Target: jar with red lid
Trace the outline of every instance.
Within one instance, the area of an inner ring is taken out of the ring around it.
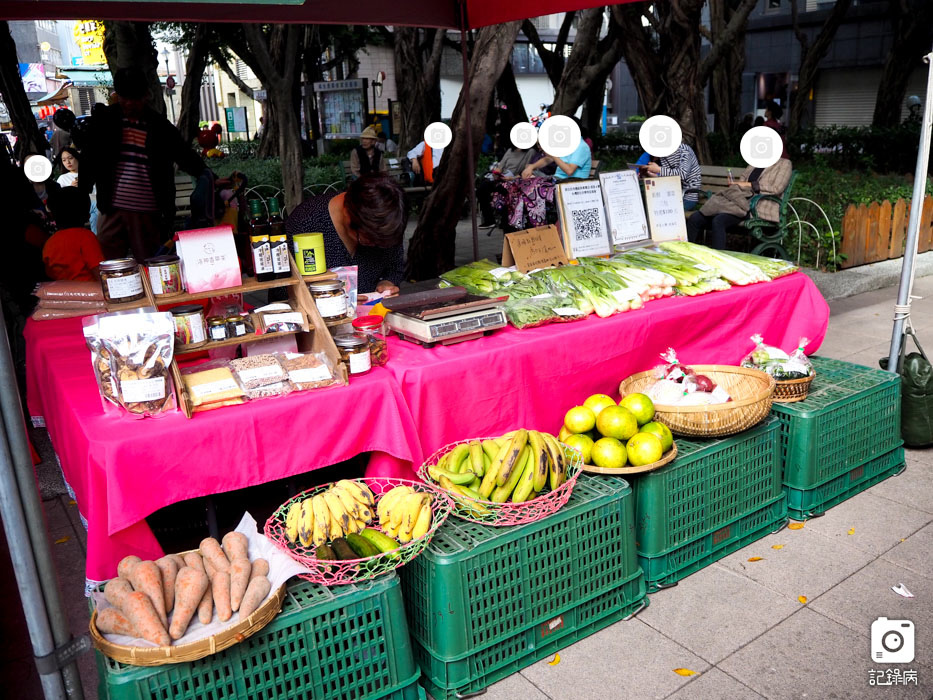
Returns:
[[[357,318],[352,323],[354,330],[358,333],[364,334],[369,338],[372,364],[378,366],[384,366],[387,362],[387,349],[386,334],[384,322],[384,317],[377,315],[369,315]]]

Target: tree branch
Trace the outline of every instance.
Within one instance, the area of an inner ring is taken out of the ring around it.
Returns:
[[[700,35],[712,44],[713,40],[712,33],[709,28],[704,25],[700,25],[698,28]]]
[[[705,85],[713,69],[731,47],[740,33],[744,33],[748,18],[751,12],[757,4],[757,0],[742,0],[740,5],[736,8],[722,33],[712,45],[709,53],[701,62],[698,72],[698,80],[701,85]],[[795,4],[796,0],[792,0]]]
[[[210,56],[218,67],[227,75],[240,91],[247,95],[251,99],[255,99],[254,94],[254,90],[241,79],[231,67],[228,62],[227,57],[223,55],[221,51],[217,46],[210,50]]]
[[[442,29],[436,29],[434,36],[430,54],[425,64],[425,73],[433,78],[428,83],[434,82],[436,76],[439,75],[441,61],[446,34],[446,30]]]
[[[791,0],[791,18],[793,31],[799,43],[800,43],[802,52],[805,52],[808,48],[809,44],[809,40],[806,34],[800,29],[798,18],[798,9],[797,0]]]
[[[248,23],[241,24],[250,51],[262,73],[265,77],[262,82],[272,85],[279,83],[281,79],[277,71],[267,43],[267,38],[260,25]]]
[[[570,11],[566,13],[558,34],[556,44],[555,53],[562,56],[569,34],[574,19],[576,15],[576,11]]]
[[[662,34],[662,29],[654,13],[650,7],[643,12],[641,16],[645,18],[652,29],[659,34]]]

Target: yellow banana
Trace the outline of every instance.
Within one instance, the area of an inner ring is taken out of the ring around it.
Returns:
[[[361,505],[358,518],[366,525],[370,524],[373,520],[373,511],[369,507]]]
[[[360,513],[362,504],[355,499],[347,489],[338,485],[336,485],[330,489],[329,493],[333,494],[339,501],[343,509],[351,518],[358,519],[362,517]]]
[[[531,455],[531,448],[526,444],[522,449],[514,467],[511,471],[511,475],[506,483],[496,488],[491,497],[492,502],[502,503],[508,500],[514,490],[526,467]]]
[[[412,491],[411,487],[403,486],[397,486],[381,496],[377,505],[377,513],[380,524],[384,524],[388,518],[388,511],[395,501],[401,496]]]
[[[327,491],[322,495],[325,501],[331,514],[331,517],[338,522],[342,531],[347,532],[351,515],[345,509],[339,498],[331,491]]]
[[[537,473],[537,458],[534,450],[529,444],[528,449],[528,455],[525,459],[525,465],[520,477],[511,494],[511,501],[517,503],[521,503],[528,500],[533,490],[534,479]]]
[[[344,525],[342,520],[334,516],[332,512],[329,512],[330,521],[329,528],[330,539],[333,540],[339,537],[344,537],[348,532],[347,528]]]
[[[390,525],[383,526],[383,532],[388,536],[397,539],[398,535],[398,526],[394,527]]]
[[[375,499],[369,488],[364,484],[354,481],[345,479],[337,482],[336,486],[343,489],[349,493],[353,498],[361,503],[366,505],[371,508],[375,505]]]
[[[498,443],[494,440],[491,439],[482,441],[481,445],[484,453],[488,458],[491,462],[495,457],[499,449]]]
[[[547,447],[542,434],[533,430],[529,432],[529,442],[532,448],[532,460],[534,463],[533,486],[533,490],[540,491],[548,482],[550,453]],[[527,500],[527,493],[526,496],[523,500]]]
[[[398,534],[401,542],[404,543],[410,541],[412,537],[412,533],[423,505],[427,502],[429,495],[421,493],[414,493],[406,496],[398,507],[403,513],[402,519]]]
[[[475,440],[469,443],[469,453],[470,465],[473,473],[478,477],[482,477],[485,472],[485,468],[484,453],[480,442]]]
[[[557,489],[566,479],[567,463],[562,444],[552,435],[548,433],[542,433],[550,455],[549,478],[550,487],[552,491]]]
[[[307,499],[297,505],[296,514],[294,518],[296,522],[298,530],[298,535],[301,546],[306,547],[313,543],[314,525],[314,519],[311,499]]]
[[[286,513],[285,524],[285,528],[286,536],[289,542],[293,543],[298,540],[298,524],[300,520],[302,507],[300,502],[296,502],[291,505]]]
[[[313,508],[314,529],[313,536],[313,543],[315,547],[326,543],[331,539],[330,532],[330,525],[331,521],[329,509],[322,495],[319,494],[310,499],[310,504]]]
[[[492,461],[485,473],[479,489],[479,493],[484,499],[488,499],[496,486],[497,476],[502,466],[502,464],[509,452],[510,442],[508,442],[500,447],[495,458]]]
[[[432,519],[432,514],[431,499],[429,495],[424,501],[411,533],[411,539],[417,539],[424,536],[430,530]]]
[[[519,457],[527,443],[528,437],[528,431],[524,429],[518,429],[513,436],[510,443],[507,454],[496,477],[496,484],[500,487],[504,485],[510,480],[518,462]]]

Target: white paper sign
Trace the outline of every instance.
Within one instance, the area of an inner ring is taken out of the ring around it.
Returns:
[[[652,240],[658,242],[677,240],[686,241],[687,237],[683,205],[681,179],[677,176],[645,178],[646,207]]]
[[[592,256],[607,255],[611,253],[611,248],[600,183],[596,180],[574,180],[559,183],[557,187],[557,198],[564,244],[568,257],[572,259],[584,256]]]
[[[604,173],[599,176],[612,244],[616,247],[649,239],[649,231],[637,173],[631,170]]]

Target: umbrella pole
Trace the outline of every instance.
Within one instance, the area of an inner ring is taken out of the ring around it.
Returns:
[[[463,89],[466,109],[467,145],[467,174],[471,216],[473,255],[474,262],[479,259],[478,233],[475,186],[475,162],[472,132],[472,115],[470,87],[469,62],[467,56],[466,26],[466,1],[461,0],[460,4],[461,12],[461,23],[460,36],[463,78],[464,82]]]
[[[929,64],[926,97],[921,125],[920,140],[905,247],[904,261],[902,267],[888,362],[888,371],[897,373],[899,369],[897,365],[903,340],[903,333],[905,322],[909,322],[910,312],[910,302],[915,270],[915,260],[918,252],[919,232],[919,225],[923,207],[930,153],[931,126],[933,128],[933,51],[923,58]]]

